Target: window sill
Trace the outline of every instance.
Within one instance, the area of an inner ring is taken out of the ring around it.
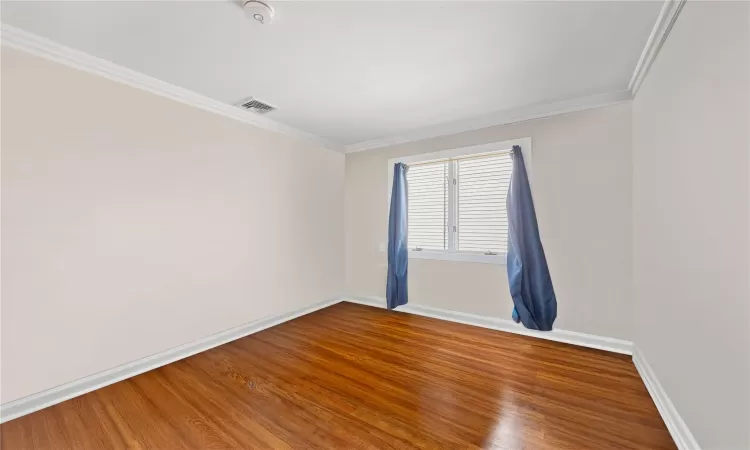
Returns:
[[[427,259],[479,263],[501,265],[506,264],[506,254],[503,253],[495,255],[487,255],[479,253],[454,252],[438,251],[417,251],[409,250],[408,254],[410,259]]]

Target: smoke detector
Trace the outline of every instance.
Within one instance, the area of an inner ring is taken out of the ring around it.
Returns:
[[[248,0],[244,2],[243,7],[246,17],[253,20],[259,24],[264,25],[268,25],[272,23],[274,15],[274,11],[272,7],[266,3],[259,0]]]

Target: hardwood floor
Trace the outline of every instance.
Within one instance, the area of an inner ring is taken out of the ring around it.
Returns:
[[[629,357],[428,318],[347,303],[339,304],[1,425],[2,449],[127,448],[147,449],[220,448],[323,449],[488,448],[511,449],[607,449],[611,448],[676,449]]]

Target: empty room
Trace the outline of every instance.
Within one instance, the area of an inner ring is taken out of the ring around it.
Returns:
[[[259,449],[750,450],[750,2],[681,0],[623,1],[295,1],[273,0],[158,1],[0,1],[0,70],[0,449]]]

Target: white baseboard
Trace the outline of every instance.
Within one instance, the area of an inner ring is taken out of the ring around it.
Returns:
[[[106,386],[210,349],[304,315],[340,302],[339,298],[316,303],[306,307],[283,314],[266,317],[153,355],[107,370],[25,397],[0,405],[0,423],[5,422]]]
[[[629,341],[613,338],[557,329],[546,332],[527,329],[511,320],[477,315],[413,304],[408,304],[395,309],[399,311],[460,323],[544,339],[597,349],[624,354],[632,354],[633,344]],[[345,298],[346,301],[384,308],[387,300],[381,297],[363,297],[355,296]]]
[[[669,398],[666,392],[660,384],[655,374],[641,352],[636,347],[633,352],[633,362],[657,408],[670,434],[679,450],[700,450],[699,445]]]
[[[352,303],[375,307],[385,309],[386,307],[386,299],[381,297],[375,297],[353,296],[349,296],[351,297],[346,297],[342,300]]]
[[[5,422],[92,391],[221,345],[343,301],[380,308],[386,308],[386,300],[381,297],[346,297],[319,302],[291,312],[264,318],[120,366],[13,401],[0,405],[0,423]],[[658,381],[654,373],[642,355],[629,341],[562,330],[543,332],[529,330],[511,320],[485,317],[477,315],[418,305],[409,304],[399,307],[397,311],[409,313],[502,331],[620,353],[633,355],[633,361],[669,431],[680,450],[699,450],[699,446]]]
[[[679,450],[700,450],[699,445],[677,411],[642,354],[631,342],[618,339],[562,330],[555,330],[548,332],[541,332],[527,329],[511,320],[487,317],[471,314],[413,304],[407,304],[396,309],[396,311],[404,312],[455,322],[561,342],[581,346],[625,354],[633,354],[633,362],[669,431]],[[386,300],[381,297],[346,297],[344,301],[381,308],[386,308]]]

